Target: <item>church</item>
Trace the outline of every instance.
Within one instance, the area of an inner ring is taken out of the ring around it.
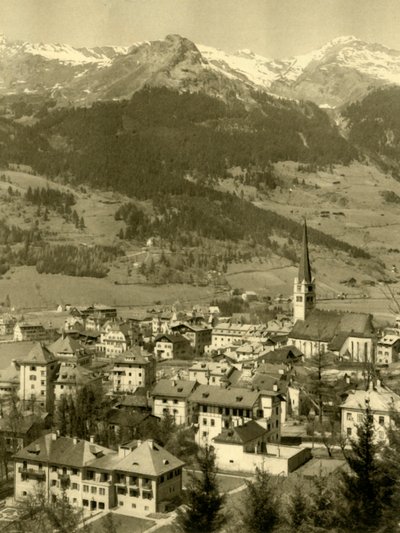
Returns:
[[[331,352],[346,361],[359,362],[373,362],[375,337],[371,314],[322,310],[316,308],[316,281],[312,274],[309,253],[307,229],[307,225],[304,221],[302,251],[299,266],[298,275],[294,281],[293,304],[293,318],[294,326],[288,337],[288,344],[293,345],[301,351],[306,359],[320,353]]]

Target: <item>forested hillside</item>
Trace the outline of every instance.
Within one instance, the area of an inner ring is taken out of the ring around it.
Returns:
[[[248,181],[252,181],[251,172],[256,175],[257,186],[276,187],[271,163],[282,160],[294,160],[309,165],[324,167],[337,163],[348,164],[358,153],[339,133],[326,114],[312,103],[288,101],[256,93],[252,96],[258,104],[249,109],[233,97],[230,104],[203,94],[179,93],[165,88],[141,90],[130,101],[98,103],[89,108],[40,109],[32,126],[13,125],[13,136],[3,136],[2,163],[27,163],[37,172],[79,186],[84,185],[119,192],[140,200],[152,200],[152,214],[146,213],[133,204],[128,204],[115,215],[126,223],[126,229],[119,234],[119,238],[140,240],[157,235],[168,246],[204,246],[203,239],[234,243],[234,247],[204,262],[203,268],[225,268],[246,241],[262,247],[261,256],[269,250],[292,260],[297,258],[288,244],[291,239],[300,240],[300,221],[295,222],[273,212],[257,208],[250,202],[233,194],[216,191],[214,184],[228,176],[231,167],[240,167],[247,172]],[[312,229],[309,234],[315,244],[345,251],[356,257],[368,257],[367,252]],[[26,195],[28,201],[45,205],[50,192]],[[55,198],[64,214],[66,199],[69,210],[74,198]]]
[[[343,113],[348,122],[351,142],[374,157],[386,168],[390,170],[396,178],[400,180],[400,87],[388,87],[372,92],[362,100],[349,106]]]

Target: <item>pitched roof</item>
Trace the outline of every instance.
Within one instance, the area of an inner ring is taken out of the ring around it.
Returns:
[[[46,364],[54,360],[53,354],[44,346],[38,341],[32,348],[29,353],[27,358],[21,362],[26,363],[34,362],[40,364]]]
[[[302,352],[297,348],[295,346],[289,345],[275,350],[264,353],[256,359],[258,363],[273,363],[278,364],[298,359],[302,356]]]
[[[186,398],[190,395],[197,385],[197,381],[181,380],[177,380],[161,379],[155,386],[152,391],[151,395],[154,396],[168,397],[179,398]]]
[[[306,320],[297,320],[289,336],[291,338],[309,340],[319,340],[325,342],[330,342],[340,333],[355,336],[368,337],[373,336],[373,331],[372,316],[368,314],[331,311],[315,309],[307,316]]]
[[[372,411],[379,411],[390,412],[394,409],[400,409],[400,396],[395,393],[386,387],[378,385],[374,387],[370,386],[368,390],[357,389],[350,392],[345,401],[341,404],[341,408],[348,409],[360,409],[365,410],[367,401]]]
[[[130,364],[146,365],[149,364],[149,360],[145,357],[140,346],[134,346],[130,348],[130,349],[114,359],[114,364],[119,363],[119,364],[123,363]],[[150,355],[147,351],[146,354]]]
[[[140,444],[134,449],[121,458],[117,454],[113,456],[101,458],[92,462],[91,466],[99,468],[111,468],[118,471],[127,472],[145,476],[158,476],[177,468],[181,467],[185,464],[169,452],[151,440],[146,440]]]
[[[176,334],[161,334],[156,337],[155,342],[159,341],[163,339],[167,339],[169,342],[174,343],[186,342],[186,343],[190,342],[184,336],[179,333],[174,333]]]
[[[58,437],[53,441],[53,435],[50,433],[41,437],[16,453],[15,458],[21,460],[27,460],[58,464],[74,467],[82,467],[100,456],[112,453],[112,450],[89,442],[81,439],[75,439],[68,437]]]
[[[304,220],[303,235],[302,252],[299,265],[298,277],[298,281],[300,282],[304,281],[309,284],[312,282],[312,278],[309,257],[308,244],[307,227],[306,220]]]
[[[255,421],[252,420],[247,422],[241,426],[236,426],[232,428],[228,429],[224,429],[218,436],[213,439],[216,442],[223,442],[233,444],[240,444],[242,445],[252,441],[265,435],[268,431],[267,429],[263,427]]]
[[[259,391],[252,391],[245,388],[234,387],[230,388],[224,388],[208,385],[201,385],[190,395],[190,401],[205,405],[216,405],[237,408],[242,408],[251,409],[257,401],[260,395]]]
[[[61,335],[55,342],[48,346],[48,348],[54,355],[59,354],[74,354],[81,349],[81,345],[79,341],[68,336],[69,335],[65,336]]]
[[[62,365],[59,372],[56,382],[58,384],[63,383],[67,383],[77,385],[84,385],[93,381],[100,379],[100,375],[96,374],[90,370],[84,367],[78,365],[73,367],[67,366]]]

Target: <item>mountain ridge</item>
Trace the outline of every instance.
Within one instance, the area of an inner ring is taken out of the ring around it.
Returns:
[[[164,86],[180,90],[193,92],[202,91],[213,96],[242,99],[251,104],[253,100],[249,91],[260,91],[279,97],[297,100],[308,99],[325,108],[337,108],[363,97],[375,88],[391,84],[400,85],[400,52],[376,43],[367,43],[353,36],[344,36],[333,39],[321,47],[308,53],[281,59],[269,59],[244,48],[231,54],[203,44],[198,44],[177,34],[169,34],[164,39],[134,43],[127,47],[118,46],[78,47],[57,43],[50,44],[10,41],[4,36],[0,36],[0,96],[39,94],[55,98],[59,104],[87,105],[97,100],[130,98],[134,92],[146,86]]]

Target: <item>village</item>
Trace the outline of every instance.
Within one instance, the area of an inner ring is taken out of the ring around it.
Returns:
[[[302,252],[297,275],[293,282],[292,312],[280,313],[266,323],[251,323],[245,312],[224,316],[218,306],[195,306],[189,310],[178,304],[168,309],[151,309],[142,316],[120,317],[117,308],[101,305],[78,307],[70,304],[57,309],[65,319],[61,328],[46,328],[43,324],[17,320],[10,311],[0,318],[0,357],[9,363],[0,370],[0,456],[2,481],[0,523],[12,524],[17,506],[41,486],[48,500],[56,500],[63,492],[71,504],[81,508],[90,521],[113,511],[123,516],[165,520],[180,503],[187,469],[196,447],[210,446],[214,450],[219,473],[245,479],[261,467],[276,477],[300,474],[308,478],[342,468],[345,462],[339,452],[348,439],[355,438],[367,404],[372,411],[377,438],[384,440],[395,409],[400,408],[399,381],[400,324],[396,319],[386,328],[376,328],[373,315],[318,309],[318,280],[313,276],[308,247],[307,227],[304,223]],[[250,302],[257,295],[248,291],[239,297]]]

